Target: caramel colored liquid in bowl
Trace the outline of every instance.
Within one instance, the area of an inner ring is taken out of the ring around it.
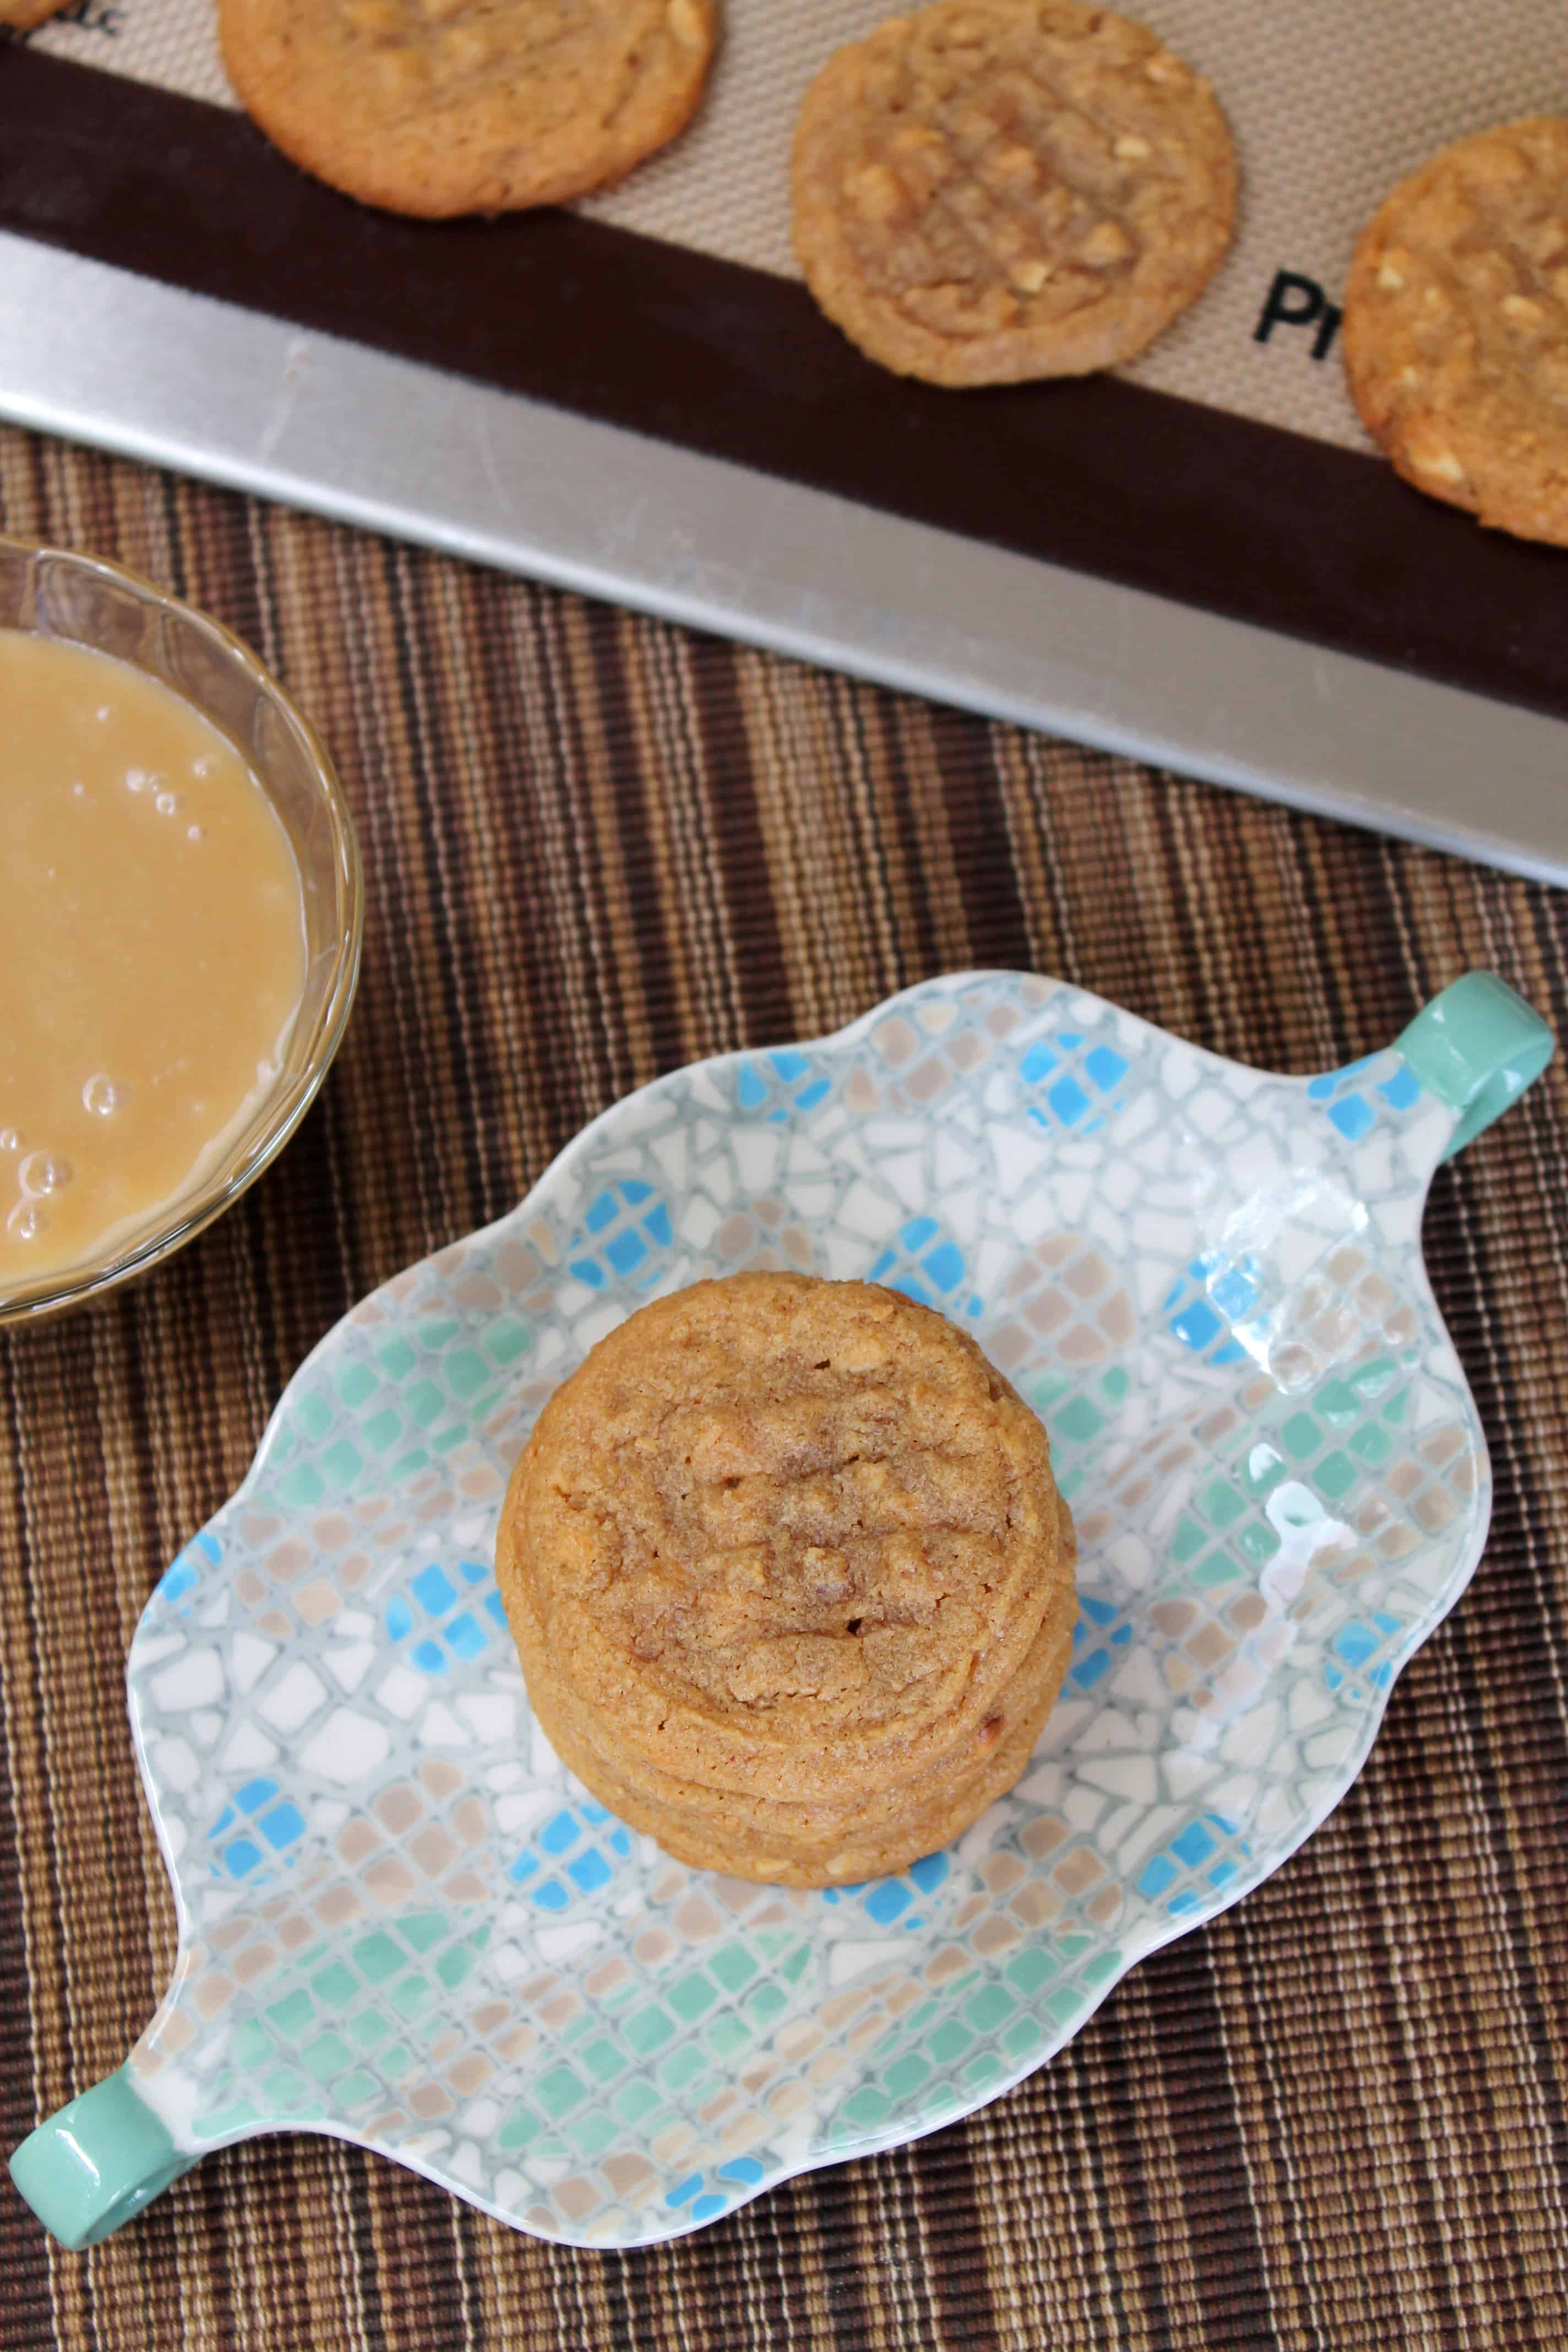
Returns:
[[[129,664],[83,647],[0,628],[0,1296],[117,1249],[157,1226],[236,1137],[272,1084],[300,1002],[306,968],[302,893],[291,845],[266,793],[234,746],[194,708]]]

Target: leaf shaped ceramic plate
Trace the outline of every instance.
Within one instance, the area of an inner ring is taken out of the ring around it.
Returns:
[[[1482,1430],[1421,1264],[1421,1211],[1431,1171],[1546,1066],[1551,1035],[1500,981],[1471,974],[1372,1060],[1306,1081],[1243,1069],[1067,985],[987,972],[921,984],[826,1041],[710,1060],[647,1087],[586,1129],[513,1213],[377,1291],[329,1336],[291,1382],[243,1487],[167,1572],[145,1610],[128,1664],[132,1727],[179,1907],[180,1953],[172,1989],[124,2067],[39,2128],[13,2159],[21,2189],[69,2244],[101,2237],[206,2151],[266,2129],[320,2129],[396,2158],[504,2221],[556,2241],[625,2248],[687,2231],[802,2169],[889,2147],[957,2119],[1049,2058],[1138,1958],[1230,1904],[1288,1857],[1346,1790],[1367,1752],[1395,1674],[1461,1592],[1484,1543],[1489,1486]],[[533,1727],[490,1567],[503,1480],[543,1399],[595,1340],[648,1295],[756,1264],[873,1279],[935,1303],[972,1331],[1044,1415],[1081,1537],[1081,1616],[1068,1679],[1023,1781],[955,1845],[892,1879],[817,1894],[759,1887],[679,1866],[591,1802]]]

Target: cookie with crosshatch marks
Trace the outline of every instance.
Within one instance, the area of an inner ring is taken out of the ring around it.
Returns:
[[[1137,22],[1067,0],[942,0],[910,16],[895,17],[830,58],[806,93],[793,151],[795,246],[810,289],[824,310],[868,355],[897,372],[953,387],[1090,372],[1131,359],[1196,298],[1228,247],[1236,211],[1237,169],[1227,122],[1209,86]]]
[[[498,1536],[497,1575],[537,1717],[562,1758],[610,1808],[685,1862],[748,1878],[816,1886],[889,1874],[951,1842],[1019,1777],[1067,1670],[1076,1614],[1073,1534],[1039,1421],[968,1337],[931,1308],[868,1284],[750,1272],[697,1285],[644,1307],[600,1343],[547,1403],[510,1483]]]
[[[616,183],[634,164],[677,136],[696,110],[716,38],[716,0],[218,0],[218,23],[225,64],[240,102],[278,146],[306,170],[361,201],[401,213],[436,217],[547,205]]]
[[[1461,140],[1438,153],[1394,189],[1358,241],[1344,303],[1342,345],[1351,389],[1363,421],[1405,479],[1428,494],[1474,512],[1483,523],[1528,538],[1568,546],[1568,118],[1545,116],[1508,122]]]

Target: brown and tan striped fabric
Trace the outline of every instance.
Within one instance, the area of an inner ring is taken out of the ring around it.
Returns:
[[[345,1050],[306,1129],[242,1207],[137,1292],[0,1344],[0,2140],[117,2065],[161,1989],[174,1949],[173,1911],[137,1787],[122,1706],[122,1654],[155,1575],[240,1478],[276,1394],[310,1345],[373,1283],[509,1206],[584,1119],[662,1068],[720,1048],[825,1031],[921,974],[981,963],[1061,973],[1227,1055],[1287,1070],[1328,1066],[1392,1039],[1418,1003],[1469,964],[1496,968],[1568,1033],[1568,904],[1552,892],[9,431],[0,436],[0,525],[118,556],[221,614],[281,673],[332,744],[356,807],[369,877],[366,971]],[[0,2348],[279,2347],[279,2352],[511,2347],[542,2352],[1137,2347],[1540,2347],[1568,2342],[1568,1066],[1563,1065],[1433,1190],[1427,1259],[1489,1433],[1499,1492],[1489,1551],[1468,1598],[1401,1681],[1371,1764],[1337,1815],[1296,1860],[1237,1910],[1141,1967],[1053,2065],[961,2127],[890,2156],[795,2181],[689,2240],[624,2258],[575,2252],[511,2235],[412,2176],[326,2140],[265,2138],[202,2166],[138,2223],[88,2257],[64,2255],[0,2189]]]

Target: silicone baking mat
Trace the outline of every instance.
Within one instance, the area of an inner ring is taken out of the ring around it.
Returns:
[[[1220,0],[1155,0],[1130,8],[1214,82],[1237,136],[1245,187],[1237,240],[1217,279],[1196,307],[1123,373],[1144,385],[1346,446],[1370,447],[1345,392],[1327,306],[1343,279],[1357,230],[1393,182],[1448,140],[1512,114],[1559,110],[1568,100],[1562,0],[1496,0],[1483,10],[1447,5],[1436,24],[1428,0],[1315,0],[1306,7]],[[892,14],[891,0],[724,0],[725,37],[701,116],[691,132],[610,193],[578,207],[591,217],[784,278],[798,275],[790,245],[786,159],[803,91],[826,55]],[[38,48],[220,105],[235,105],[219,57],[213,0],[82,0],[35,37]]]
[[[1408,0],[1317,0],[1310,9],[1233,0],[1149,0],[1140,13],[1212,79],[1233,121],[1244,175],[1237,240],[1198,303],[1138,362],[1113,376],[957,395],[896,379],[861,358],[817,313],[796,276],[788,239],[787,153],[801,93],[825,56],[886,14],[886,0],[726,0],[723,44],[700,116],[687,136],[611,193],[567,210],[436,226],[368,213],[295,173],[236,109],[220,64],[212,0],[76,0],[61,17],[0,52],[0,227],[858,500],[868,506],[1561,715],[1568,715],[1568,635],[1558,625],[1563,556],[1495,535],[1405,488],[1371,451],[1342,384],[1336,306],[1357,229],[1392,184],[1436,146],[1482,124],[1568,102],[1561,0],[1502,0],[1482,11]]]

